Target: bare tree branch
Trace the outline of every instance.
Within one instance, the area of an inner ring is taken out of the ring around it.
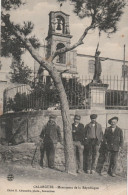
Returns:
[[[65,53],[74,49],[80,45],[84,44],[83,41],[85,37],[88,33],[89,30],[94,28],[94,26],[91,22],[91,25],[87,27],[84,31],[84,32],[80,38],[76,43],[69,47],[65,47],[60,49],[56,51],[55,52],[51,58],[51,61],[53,61],[56,56],[62,53]]]
[[[19,39],[20,39],[25,46],[26,48],[30,53],[35,60],[46,69],[49,73],[53,72],[56,68],[54,67],[52,62],[50,58],[50,60],[43,59],[33,47],[30,42],[25,36],[25,35],[18,30],[14,25],[14,24],[10,22],[10,18],[9,20],[10,15],[6,15],[2,14],[2,17],[1,15],[2,20],[7,27],[8,25],[9,30],[11,30],[14,35]],[[56,71],[57,73],[57,70]]]

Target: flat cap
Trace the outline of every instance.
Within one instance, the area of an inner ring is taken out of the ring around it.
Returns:
[[[51,115],[50,114],[49,119],[56,119],[56,116],[55,115]]]
[[[97,114],[91,114],[90,117],[92,119],[96,119],[97,118]]]
[[[111,124],[112,119],[113,120],[117,120],[118,122],[118,117],[114,116],[116,117],[113,117],[107,121],[109,122],[107,123]]]
[[[74,119],[79,120],[81,119],[81,116],[80,115],[76,115],[75,114]]]

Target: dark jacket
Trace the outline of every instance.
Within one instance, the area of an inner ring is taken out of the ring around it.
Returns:
[[[60,129],[60,128],[55,122],[51,124],[49,121],[44,127],[42,130],[41,134],[40,135],[41,138],[44,139],[44,143],[51,143],[49,142],[56,144],[57,142],[61,142],[62,140]]]
[[[95,125],[95,133],[97,140],[97,144],[101,144],[99,143],[102,141],[103,137],[103,133],[102,128],[100,124],[96,122]],[[85,141],[86,143],[86,139],[88,143],[88,140],[92,138],[91,129],[91,122],[85,126],[84,135]]]
[[[82,144],[84,137],[84,125],[81,123],[79,123],[77,127],[76,127],[74,123],[72,125],[72,133],[73,141],[80,141]]]
[[[107,143],[107,147],[109,151],[119,151],[119,147],[122,147],[123,145],[123,133],[122,129],[120,129],[117,125],[116,127],[114,131],[115,132],[112,132],[112,128],[111,126],[107,128],[106,129],[104,135],[104,141],[106,145]]]

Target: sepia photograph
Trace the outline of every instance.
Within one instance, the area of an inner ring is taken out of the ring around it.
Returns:
[[[128,191],[127,182],[127,153],[128,131],[128,0],[1,0],[1,49],[0,72],[0,195],[18,195],[23,193],[23,195],[35,194],[53,195],[75,195],[79,194],[84,195],[127,195]]]

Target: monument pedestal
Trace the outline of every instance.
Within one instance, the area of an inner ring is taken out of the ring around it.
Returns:
[[[108,84],[96,83],[91,83],[87,85],[86,88],[88,92],[88,97],[90,108],[93,110],[101,109],[105,109],[105,93],[108,87]]]

